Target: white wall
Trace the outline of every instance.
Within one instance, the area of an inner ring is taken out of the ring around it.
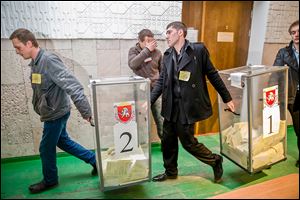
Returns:
[[[300,18],[299,17],[299,1],[254,1],[253,10],[252,22],[251,27],[251,34],[249,43],[249,47],[247,64],[262,64],[266,63],[268,64],[273,63],[275,56],[274,58],[273,52],[277,53],[278,49],[272,49],[274,47],[278,48],[278,44],[281,48],[290,42],[291,38],[288,32],[288,29],[291,23]],[[270,47],[272,50],[270,52]]]
[[[110,2],[106,1],[72,2],[43,2],[23,1],[15,2],[1,1],[1,158],[35,155],[39,155],[39,145],[43,129],[43,125],[32,107],[32,90],[29,78],[30,73],[29,60],[25,61],[20,56],[16,54],[11,42],[8,38],[15,29],[22,27],[30,29],[36,35],[40,46],[59,55],[65,64],[74,74],[84,86],[84,90],[90,101],[90,91],[88,87],[89,77],[93,78],[111,76],[128,76],[134,74],[128,66],[128,52],[130,47],[135,46],[137,39],[137,32],[144,28],[149,28],[158,34],[154,37],[159,38],[159,34],[165,32],[166,24],[181,19],[181,2],[164,2],[160,1],[152,2]],[[74,140],[89,149],[95,149],[94,129],[84,120],[73,104],[70,119],[68,123],[68,132]],[[165,40],[158,39],[158,49],[164,52],[167,47]],[[151,141],[157,140],[151,131]]]
[[[164,39],[165,28],[169,22],[181,20],[182,5],[182,1],[1,1],[1,38],[8,38],[15,29],[23,27],[29,29],[37,35],[37,38],[54,39],[96,38],[97,39],[136,39],[138,32],[144,28],[148,28],[153,31],[157,38]]]
[[[267,25],[267,20],[270,2],[271,1],[254,1],[252,17],[252,20],[249,45],[248,56],[247,65],[251,64],[252,65],[257,64],[261,64],[262,60],[263,50]]]

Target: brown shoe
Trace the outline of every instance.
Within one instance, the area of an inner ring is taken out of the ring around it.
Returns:
[[[31,192],[33,194],[41,192],[55,187],[58,185],[58,182],[53,184],[45,184],[45,182],[43,181],[40,182],[29,186],[30,193]]]

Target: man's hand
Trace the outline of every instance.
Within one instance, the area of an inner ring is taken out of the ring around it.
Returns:
[[[147,101],[143,103],[141,107],[142,107],[143,110],[147,111],[148,108]]]
[[[229,101],[231,102],[226,103],[229,108],[232,112],[235,112],[235,107],[233,101]]]
[[[84,119],[87,120],[90,124],[91,126],[95,126],[92,116],[88,117],[90,118]]]
[[[146,42],[146,46],[144,46],[150,50],[150,52],[154,51],[157,46],[157,44],[156,40],[151,40],[153,41]]]

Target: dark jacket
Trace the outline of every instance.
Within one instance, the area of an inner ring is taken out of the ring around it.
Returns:
[[[214,87],[222,97],[224,103],[226,103],[232,100],[231,96],[209,58],[209,54],[205,46],[201,43],[193,43],[193,44],[186,40],[188,44],[183,53],[182,60],[182,64],[179,70],[190,72],[190,77],[188,81],[180,81],[180,90],[184,109],[187,119],[189,125],[197,121],[206,119],[212,115],[212,108],[207,87],[206,78],[207,77]],[[172,72],[173,62],[172,55],[175,50],[174,48],[168,48],[164,54],[162,62],[162,72],[154,88],[151,93],[151,104],[153,104],[162,92],[162,109],[161,113],[163,117],[169,121],[171,121],[171,117],[173,100]]]
[[[292,48],[293,42],[292,40],[289,45],[285,47],[280,49],[277,54],[273,66],[284,66],[285,64],[288,65],[289,68],[288,73],[288,104],[294,104],[295,99],[297,90],[297,86],[299,83],[299,67],[295,56]]]
[[[133,71],[136,75],[146,78],[149,78],[151,81],[151,89],[153,88],[155,83],[159,77],[159,75],[161,71],[160,66],[161,68],[161,62],[162,56],[161,52],[157,49],[156,49],[152,52],[147,48],[141,49],[141,48],[138,42],[135,47],[130,48],[128,55],[128,64],[129,66]]]

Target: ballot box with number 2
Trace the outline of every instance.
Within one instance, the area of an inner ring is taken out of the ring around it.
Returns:
[[[288,67],[284,66],[274,66],[255,65],[251,66],[246,66],[220,71],[219,73],[227,88],[231,94],[236,109],[233,113],[222,100],[218,95],[219,105],[219,118],[220,134],[221,154],[225,156],[251,174],[258,172],[286,159],[287,148],[286,141],[287,94],[288,92]]]
[[[96,145],[96,151],[98,174],[100,182],[100,187],[102,191],[117,189],[121,187],[125,187],[141,183],[146,181],[150,181],[151,175],[151,159],[150,155],[151,147],[150,139],[149,135],[150,131],[149,117],[150,93],[150,80],[135,76],[130,77],[121,77],[96,79],[90,80],[91,85],[94,116]]]

